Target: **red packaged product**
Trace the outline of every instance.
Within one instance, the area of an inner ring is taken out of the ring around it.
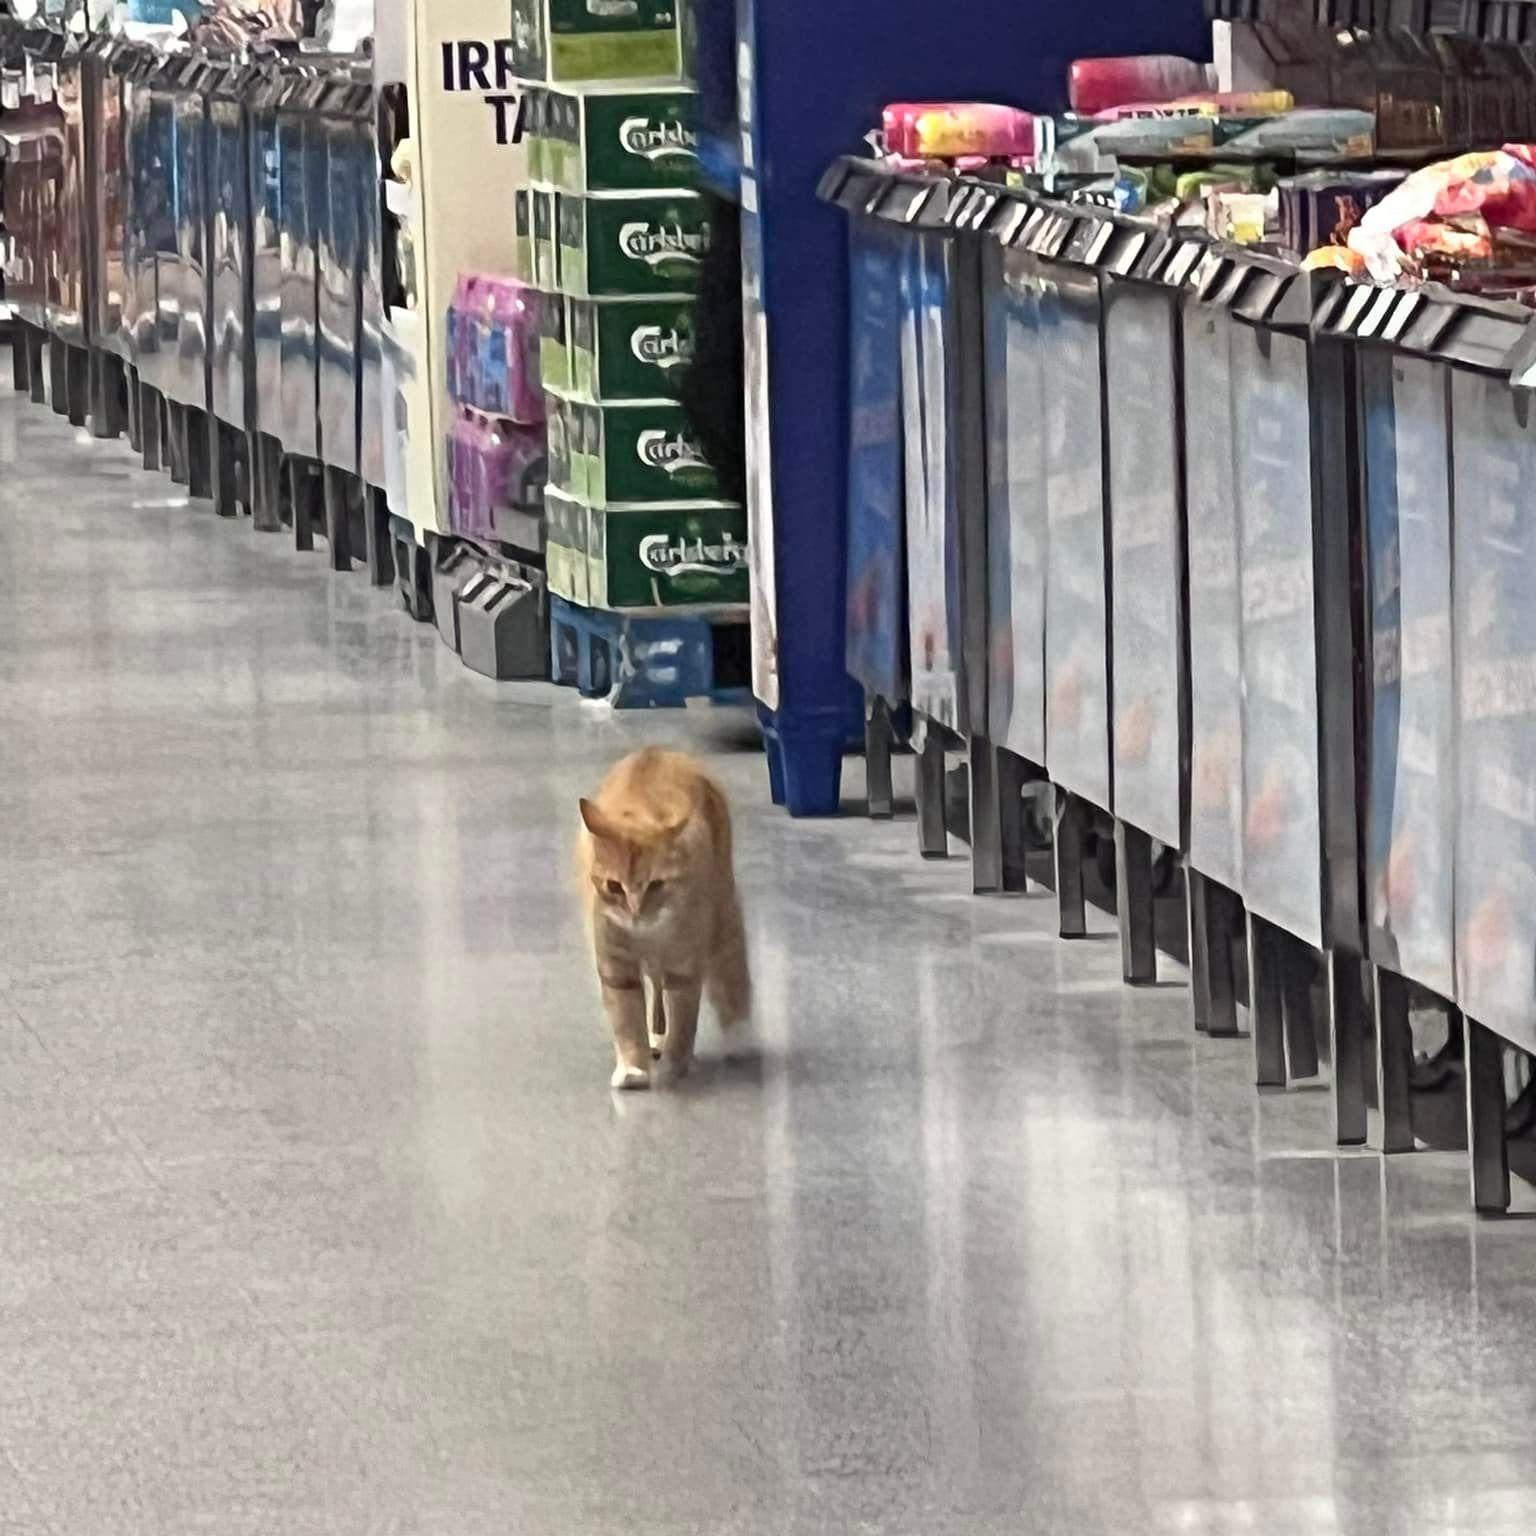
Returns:
[[[1033,155],[1035,148],[1035,128],[1032,114],[994,103],[897,103],[886,107],[882,119],[887,152],[909,159],[1001,158]]]
[[[1071,65],[1068,94],[1073,111],[1089,117],[1131,103],[1165,101],[1210,90],[1216,85],[1210,67],[1173,54],[1081,59]]]

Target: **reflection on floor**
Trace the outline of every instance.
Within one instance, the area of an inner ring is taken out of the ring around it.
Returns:
[[[1536,1511],[1536,1229],[1469,1216],[1462,1157],[1333,1156],[1326,1094],[1256,1097],[1247,1045],[1194,1039],[1182,990],[1125,991],[1114,943],[1058,944],[1044,902],[971,900],[964,867],[920,864],[910,824],[792,824],[767,809],[762,769],[718,716],[616,717],[546,688],[484,684],[379,594],[203,508],[0,390],[0,1409],[0,1531],[7,1536],[311,1536],[619,1536],[1230,1532],[1527,1534]],[[660,736],[709,749],[737,799],[761,999],[760,1053],[738,1069],[711,1060],[687,1090],[617,1104],[565,865],[576,794],[630,744]]]

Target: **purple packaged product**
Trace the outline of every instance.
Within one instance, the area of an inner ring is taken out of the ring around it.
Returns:
[[[546,415],[539,366],[539,293],[510,279],[486,274],[461,277],[450,319],[450,373],[455,401],[529,425],[541,423]]]
[[[454,423],[449,440],[449,458],[452,493],[450,515],[451,531],[464,537],[494,539],[497,509],[536,509],[540,504],[548,465],[545,432],[541,425],[525,426],[503,420],[494,421],[465,413]]]
[[[462,274],[457,282],[448,313],[447,363],[447,381],[450,398],[456,401],[472,400],[475,385],[471,342],[478,279]]]

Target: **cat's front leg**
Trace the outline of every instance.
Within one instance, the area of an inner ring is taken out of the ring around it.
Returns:
[[[691,1068],[694,1056],[702,995],[702,980],[667,976],[664,985],[664,1002],[667,1032],[663,1046],[665,1062],[674,1076],[684,1076]]]
[[[651,1051],[643,980],[638,968],[632,970],[609,963],[600,976],[605,1013],[615,1041],[616,1065],[611,1081],[612,1088],[623,1090],[643,1090],[650,1086]]]

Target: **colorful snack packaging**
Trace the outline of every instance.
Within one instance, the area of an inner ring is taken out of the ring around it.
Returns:
[[[1047,168],[1065,174],[1105,174],[1114,172],[1121,158],[1156,158],[1186,154],[1210,154],[1215,144],[1214,119],[1193,114],[1162,118],[1133,118],[1093,125],[1087,132],[1075,133],[1077,124],[1062,125],[1075,136],[1060,136]]]
[[[1376,121],[1374,113],[1348,108],[1298,109],[1248,127],[1224,142],[1221,152],[1238,157],[1268,157],[1280,154],[1305,154],[1358,158],[1374,154]]]
[[[1318,247],[1307,254],[1302,261],[1303,270],[1336,270],[1352,276],[1362,275],[1365,270],[1364,258],[1346,246],[1334,244]]]
[[[471,274],[460,277],[448,318],[448,386],[452,400],[526,424],[543,422],[545,409],[540,367],[540,293],[514,280],[497,275]]]
[[[1193,114],[1203,116],[1264,120],[1288,113],[1295,109],[1295,99],[1288,90],[1229,93],[1210,93],[1181,97],[1166,101],[1126,104],[1095,114],[1096,121],[1117,121],[1134,117],[1167,117]]]
[[[448,453],[451,492],[450,519],[452,532],[467,537],[492,540],[496,535],[496,512],[509,509],[536,510],[541,506],[549,459],[543,426],[527,427],[462,412],[449,428]]]
[[[1213,68],[1176,55],[1149,55],[1079,59],[1072,64],[1068,81],[1071,110],[1090,117],[1132,101],[1162,101],[1207,90],[1215,85]]]
[[[1430,266],[1488,264],[1506,251],[1523,265],[1532,253],[1522,236],[1536,235],[1536,167],[1530,147],[1517,145],[1501,150],[1466,154],[1413,173],[1391,194],[1366,213],[1348,241],[1363,258],[1377,282],[1394,282],[1399,276]]]
[[[981,103],[898,103],[887,107],[882,117],[887,151],[909,159],[1004,158],[1035,154],[1035,127],[1033,115],[1010,107]]]

